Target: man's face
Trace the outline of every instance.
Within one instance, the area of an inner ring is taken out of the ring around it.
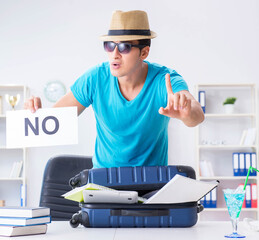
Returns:
[[[116,46],[114,50],[111,52],[107,52],[110,64],[110,68],[112,76],[119,77],[130,76],[131,73],[133,73],[142,61],[140,53],[140,49],[136,47],[132,47],[129,53],[120,53],[117,46]],[[135,45],[139,44],[137,40],[133,41],[127,41],[127,43],[131,43],[131,44]],[[115,43],[121,43],[117,41],[116,41]]]

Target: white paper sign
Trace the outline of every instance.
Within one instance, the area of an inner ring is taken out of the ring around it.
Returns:
[[[40,109],[33,113],[29,110],[22,110],[8,111],[6,115],[6,148],[19,148],[26,147],[47,146],[59,145],[78,144],[78,128],[77,107],[66,107],[64,108],[50,108]]]

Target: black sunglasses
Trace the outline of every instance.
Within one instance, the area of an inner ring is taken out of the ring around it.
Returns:
[[[105,51],[109,52],[113,52],[116,46],[117,46],[119,52],[123,54],[126,54],[130,52],[132,47],[136,47],[140,49],[144,48],[147,45],[134,45],[130,43],[123,42],[119,43],[116,43],[111,41],[107,41],[105,42],[104,43],[104,47]]]

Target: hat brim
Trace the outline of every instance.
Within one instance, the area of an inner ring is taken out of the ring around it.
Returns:
[[[151,34],[152,35],[147,36],[141,35],[106,35],[100,36],[100,40],[105,41],[130,41],[135,40],[148,39],[152,39],[156,37],[158,35],[155,32],[151,31],[150,30]]]

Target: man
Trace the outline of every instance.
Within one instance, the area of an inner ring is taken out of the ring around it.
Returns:
[[[127,12],[115,11],[113,14],[108,35],[100,37],[104,42],[104,48],[108,55],[109,61],[93,67],[80,77],[72,86],[70,91],[56,103],[54,107],[77,106],[79,115],[91,104],[95,113],[97,133],[93,163],[94,167],[108,167],[154,165],[168,165],[168,125],[170,118],[176,118],[182,121],[186,126],[192,127],[204,121],[204,115],[200,105],[188,91],[187,85],[181,76],[175,71],[162,66],[145,61],[149,54],[150,46],[150,39],[156,37],[155,33],[150,31],[147,14],[143,11],[131,11]],[[25,107],[35,111],[42,106],[39,98],[31,98],[26,102]]]

